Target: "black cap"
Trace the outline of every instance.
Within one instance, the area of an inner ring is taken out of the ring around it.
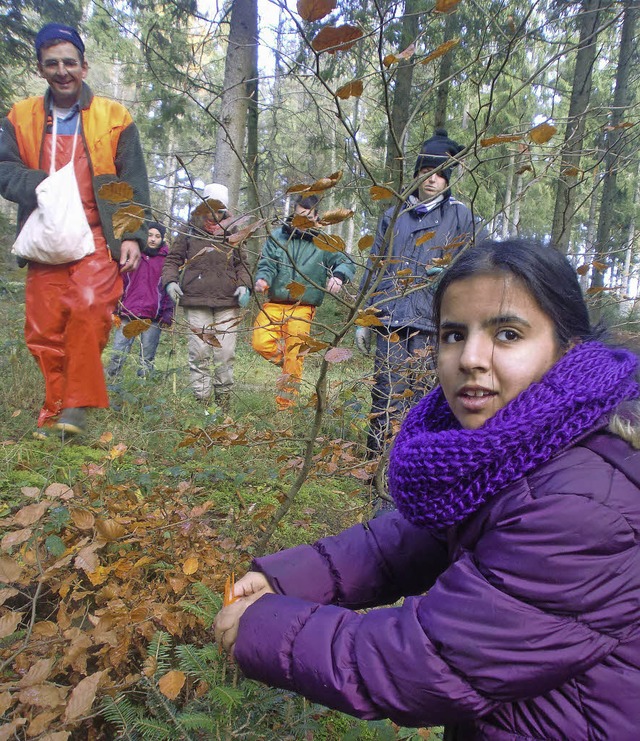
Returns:
[[[148,225],[148,229],[155,229],[159,231],[161,235],[162,240],[164,240],[166,231],[166,227],[160,223],[153,221],[155,222],[150,222]]]
[[[421,169],[426,167],[434,169],[440,167],[465,148],[449,138],[446,130],[442,128],[435,129],[434,135],[423,143],[415,165],[414,174],[415,178]],[[452,168],[458,163],[452,160],[451,164],[441,170],[440,173],[449,183]]]

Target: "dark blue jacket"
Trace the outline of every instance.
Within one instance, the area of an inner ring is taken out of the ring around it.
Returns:
[[[378,316],[388,329],[408,327],[431,332],[435,330],[432,320],[432,294],[430,286],[433,282],[433,276],[428,274],[437,264],[434,259],[440,260],[454,257],[462,248],[477,239],[486,238],[486,233],[466,205],[449,196],[425,214],[421,214],[418,202],[411,199],[404,204],[393,224],[396,207],[389,208],[379,221],[375,242],[372,248],[360,289],[365,290],[374,285],[382,270],[382,279],[370,297],[366,300],[365,306],[376,306],[382,311]]]

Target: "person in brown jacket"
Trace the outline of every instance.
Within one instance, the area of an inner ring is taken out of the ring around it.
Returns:
[[[230,244],[228,238],[233,231],[234,218],[228,212],[228,189],[223,185],[214,183],[205,186],[203,193],[204,203],[194,211],[187,234],[181,234],[174,242],[166,259],[162,274],[162,285],[174,302],[181,305],[191,330],[188,345],[190,377],[190,385],[197,399],[206,403],[214,396],[216,402],[224,412],[229,412],[237,334],[242,309],[248,305],[252,281],[245,248]],[[213,357],[213,374],[210,368]]]

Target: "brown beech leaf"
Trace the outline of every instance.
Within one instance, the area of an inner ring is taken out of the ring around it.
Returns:
[[[9,723],[0,726],[0,741],[9,741],[18,738],[17,733],[17,729],[27,724],[27,719],[23,717],[14,720]]]
[[[318,339],[314,338],[307,334],[300,334],[299,336],[303,343],[301,346],[301,350],[307,350],[311,352],[317,352],[325,349],[329,347],[329,344]]]
[[[128,449],[128,446],[123,443],[118,443],[109,450],[108,456],[110,460],[115,460],[119,458],[123,457]]]
[[[216,348],[220,348],[221,344],[217,337],[214,329],[211,326],[206,328],[202,331],[198,331],[193,328],[190,329],[195,334],[204,342],[211,346]]]
[[[135,337],[148,330],[152,323],[150,319],[134,319],[127,323],[123,329],[122,332],[125,338],[130,339]]]
[[[264,219],[260,219],[253,222],[247,226],[239,229],[227,237],[227,241],[234,246],[243,242],[247,239],[259,228],[265,224],[266,220]]]
[[[348,24],[340,26],[326,26],[320,30],[311,43],[312,48],[319,53],[326,51],[331,54],[341,51],[345,51],[351,48],[359,38],[363,36],[362,30]]]
[[[297,229],[306,230],[316,226],[316,223],[303,214],[293,214],[291,221],[291,226]]]
[[[307,288],[303,284],[293,281],[286,285],[287,290],[289,291],[290,295],[293,300],[297,300],[301,298],[304,294]]]
[[[307,184],[295,184],[288,187],[286,193],[296,193],[307,192],[311,186]]]
[[[199,568],[200,563],[198,557],[189,557],[184,561],[182,568],[184,575],[191,575],[197,572]]]
[[[112,182],[102,185],[99,189],[98,194],[100,198],[112,203],[121,203],[133,201],[134,195],[133,189],[127,182],[121,181],[119,182]]]
[[[39,502],[39,503],[28,505],[24,507],[16,513],[13,519],[14,524],[26,527],[35,523],[39,520],[50,506],[50,502]]]
[[[20,593],[17,589],[7,587],[5,588],[0,588],[0,605],[4,604],[4,603],[8,599]]]
[[[118,240],[122,239],[124,234],[137,231],[143,223],[145,215],[144,209],[140,206],[136,205],[131,205],[120,208],[113,215],[112,219],[113,225],[114,235]]]
[[[479,140],[482,147],[487,147],[499,145],[501,144],[514,142],[518,141],[522,138],[521,135],[513,135],[502,134]]]
[[[0,716],[4,715],[6,711],[10,708],[13,703],[13,697],[11,693],[7,691],[0,693]]]
[[[355,324],[361,326],[369,327],[374,326],[383,326],[383,324],[379,318],[373,313],[364,313],[359,318],[355,320]]]
[[[4,638],[13,634],[23,618],[21,613],[13,611],[0,616],[0,638]]]
[[[334,347],[329,350],[325,353],[324,358],[327,362],[332,363],[338,363],[346,361],[353,357],[353,353],[350,349],[346,348],[340,348]]]
[[[321,250],[329,252],[344,252],[346,248],[346,245],[343,239],[338,235],[329,234],[322,232],[313,237],[313,244]]]
[[[603,127],[605,131],[613,131],[617,129],[622,129],[629,128],[634,126],[634,123],[630,122],[623,122],[614,126],[610,125],[608,125]]]
[[[7,556],[0,556],[0,582],[7,583],[13,583],[18,582],[22,573],[22,567],[13,559]]]
[[[77,554],[74,563],[75,568],[81,569],[87,573],[95,572],[99,565],[99,559],[95,551],[96,549],[93,544],[84,548]]]
[[[388,188],[381,186],[371,186],[369,191],[371,196],[372,200],[376,201],[381,200],[391,199],[394,195],[393,191]]]
[[[436,0],[435,6],[434,10],[437,12],[448,13],[459,4],[460,0]]]
[[[576,273],[581,276],[587,275],[590,269],[590,265],[589,263],[585,263],[576,268]]]
[[[345,100],[351,97],[360,97],[363,92],[363,84],[362,80],[353,80],[340,87],[335,93],[335,97]]]
[[[320,218],[320,224],[325,225],[330,225],[340,223],[350,218],[354,215],[354,211],[346,208],[336,208],[338,209],[333,209],[322,214]]]
[[[321,19],[332,12],[337,7],[337,0],[297,0],[296,8],[298,13],[302,19],[309,22],[313,22]]]
[[[73,491],[68,485],[60,483],[52,483],[45,489],[44,496],[55,499],[57,498],[61,498],[65,499],[73,497]]]
[[[562,175],[566,177],[576,177],[581,173],[580,169],[574,166],[570,166],[562,170]]]
[[[372,235],[365,235],[358,241],[357,246],[360,251],[364,251],[368,249],[373,245],[375,241],[375,237]]]
[[[0,542],[0,548],[3,550],[8,550],[17,545],[19,545],[27,541],[33,533],[32,528],[24,528],[6,534]]]
[[[163,695],[172,700],[177,698],[186,680],[186,676],[183,672],[176,670],[171,670],[159,679],[158,686]]]
[[[97,519],[95,525],[98,532],[103,539],[109,542],[116,540],[124,536],[127,532],[124,526],[112,519],[105,520]]]
[[[51,658],[37,660],[29,669],[25,676],[22,677],[18,683],[18,687],[22,688],[31,686],[41,684],[48,678],[55,662],[55,659]]]
[[[550,140],[554,136],[557,131],[556,127],[547,123],[542,123],[532,129],[529,133],[529,137],[535,144],[543,144]]]
[[[35,716],[30,722],[27,734],[30,737],[40,736],[42,734],[51,726],[51,723],[61,715],[61,710],[51,710],[47,711],[44,711]]]
[[[29,498],[37,498],[40,494],[40,489],[37,487],[22,487],[20,491],[25,496]]]
[[[326,177],[321,178],[315,181],[309,188],[309,192],[321,192],[335,186],[341,179],[343,174],[343,170],[339,170]]]
[[[86,677],[79,682],[73,690],[66,707],[64,717],[64,722],[69,722],[77,719],[87,714],[92,707],[100,681],[107,670],[102,670]]]
[[[408,47],[398,54],[389,54],[384,57],[383,62],[384,66],[388,68],[393,64],[403,60],[408,60],[414,55],[415,51],[415,43],[411,43]]]
[[[400,336],[398,333],[394,332],[388,336],[388,341],[391,343],[395,343],[399,341],[400,340]]]
[[[430,240],[435,236],[436,232],[434,231],[429,231],[427,232],[426,232],[422,235],[416,241],[416,246],[417,246],[421,245]]]
[[[461,39],[460,38],[456,38],[450,40],[443,43],[439,46],[432,52],[419,62],[420,64],[425,65],[432,61],[445,55],[449,51],[460,43]]]
[[[597,271],[601,273],[605,272],[609,267],[610,266],[605,263],[594,260],[592,263],[593,268]]]
[[[65,731],[56,731],[42,736],[39,741],[68,741],[71,732]]]
[[[517,175],[521,175],[528,171],[533,171],[533,167],[529,164],[524,164],[515,171],[516,176]]]
[[[70,508],[70,515],[73,522],[80,530],[90,530],[94,527],[95,521],[95,516],[87,510],[78,508]]]
[[[194,210],[192,215],[199,217],[209,217],[213,216],[213,212],[226,210],[225,204],[216,199],[209,199],[205,201],[202,201]]]
[[[17,697],[26,705],[36,705],[41,708],[56,708],[64,703],[66,692],[63,687],[57,687],[46,682],[43,684],[37,684],[32,687],[25,687]]]

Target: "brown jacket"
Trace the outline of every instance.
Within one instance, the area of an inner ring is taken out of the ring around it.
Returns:
[[[231,246],[225,239],[223,230],[217,235],[210,235],[198,228],[200,220],[194,220],[189,233],[180,235],[174,242],[166,259],[162,273],[162,284],[164,289],[170,282],[178,282],[185,294],[180,300],[180,305],[188,307],[208,307],[214,309],[233,308],[238,307],[238,300],[234,293],[239,286],[252,287],[252,280],[248,265],[246,249],[240,245]],[[231,233],[233,229],[228,229],[227,234]]]

